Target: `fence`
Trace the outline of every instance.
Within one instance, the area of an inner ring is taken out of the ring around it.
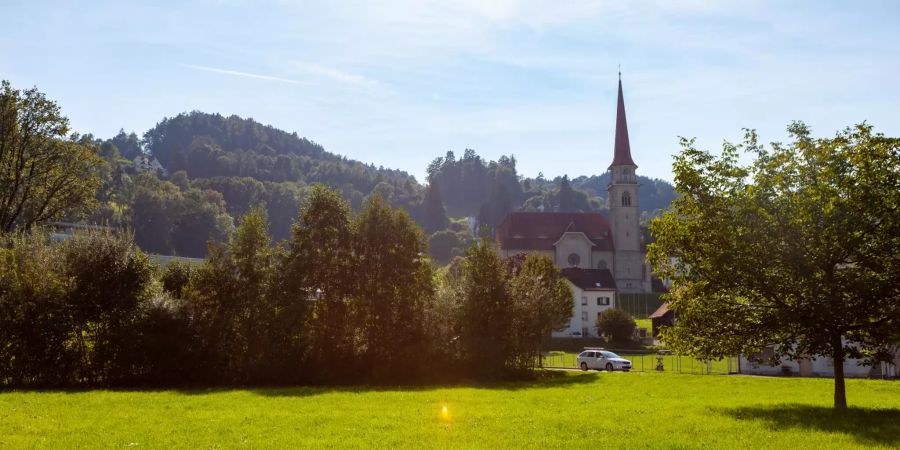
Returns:
[[[731,357],[720,360],[703,361],[693,357],[678,355],[670,353],[644,352],[637,350],[608,350],[632,362],[632,370],[642,372],[666,372],[696,374],[729,374],[738,372],[738,363],[736,357]],[[550,368],[578,369],[577,359],[578,353],[560,352],[550,352],[542,355],[542,367]]]
[[[660,297],[660,293],[618,293],[616,299],[617,307],[627,312],[636,318],[641,319],[646,318],[662,305],[663,301]]]

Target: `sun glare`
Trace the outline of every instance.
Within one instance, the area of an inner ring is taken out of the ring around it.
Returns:
[[[450,414],[449,409],[447,405],[443,405],[441,408],[440,417],[442,420],[447,421],[450,419]]]

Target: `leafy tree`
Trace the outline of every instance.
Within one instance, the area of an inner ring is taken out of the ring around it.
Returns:
[[[506,268],[489,239],[484,238],[467,250],[465,259],[462,264],[459,288],[462,301],[459,323],[460,338],[465,361],[472,372],[484,378],[496,378],[501,376],[512,358],[514,349],[511,341],[512,307],[507,280],[508,276]]]
[[[100,183],[97,171],[101,161],[92,145],[87,142],[81,142],[75,134],[70,134],[68,119],[61,115],[59,106],[35,88],[23,91],[13,89],[5,79],[0,86],[0,231],[10,231],[18,227],[29,228],[36,224],[60,218],[65,215],[76,216],[88,213],[95,205],[94,195]]]
[[[322,185],[314,185],[301,209],[299,221],[294,225],[292,238],[289,243],[284,269],[288,276],[285,289],[304,301],[314,300],[313,310],[306,325],[310,342],[310,361],[320,372],[318,377],[334,379],[348,373],[351,368],[346,365],[353,353],[350,329],[348,301],[354,285],[351,217],[349,207],[337,192]]]
[[[423,233],[403,210],[392,209],[380,196],[373,196],[353,223],[353,245],[355,294],[353,302],[365,348],[364,357],[375,381],[395,381],[415,375],[422,362],[426,362],[423,323],[423,312],[434,293],[432,268],[427,259],[423,258],[426,249]]]
[[[31,232],[0,235],[0,332],[0,383],[16,386],[59,386],[73,383],[72,374],[78,361],[77,356],[66,343],[71,335],[71,321],[67,319],[66,295],[71,283],[64,275],[64,263],[58,246],[47,245],[47,236],[34,228]]]
[[[510,281],[510,294],[515,306],[513,331],[517,339],[518,353],[518,366],[522,368],[533,368],[535,363],[539,361],[542,352],[544,340],[548,338],[553,331],[558,331],[566,325],[571,317],[574,306],[573,296],[567,282],[562,277],[553,260],[545,255],[529,254],[524,260]]]
[[[66,297],[67,317],[71,321],[73,346],[81,362],[77,382],[113,384],[128,382],[135,376],[134,369],[140,359],[139,341],[134,330],[149,299],[153,270],[148,258],[136,246],[130,237],[99,231],[76,235],[62,243],[62,253],[65,263],[65,274],[73,284]]]
[[[462,243],[457,234],[450,230],[443,230],[435,233],[429,238],[428,243],[429,254],[438,262],[445,265],[452,258],[454,249],[460,250]]]
[[[273,309],[269,304],[273,288],[275,265],[278,258],[276,250],[272,246],[266,230],[268,226],[264,211],[256,208],[242,218],[238,228],[225,247],[211,246],[209,258],[198,269],[183,292],[190,312],[195,318],[202,341],[201,351],[206,359],[203,366],[209,371],[205,377],[230,382],[253,382],[268,381],[269,349],[266,344],[268,328],[271,323]]]
[[[794,141],[786,145],[774,143],[769,151],[757,142],[756,133],[748,130],[743,145],[726,144],[720,157],[695,148],[692,140],[682,139],[682,152],[675,157],[674,170],[678,197],[671,210],[651,223],[657,241],[649,250],[657,274],[674,281],[669,306],[678,314],[679,324],[662,334],[668,344],[679,350],[706,358],[755,353],[774,343],[776,357],[799,358],[831,357],[835,363],[834,408],[847,408],[843,368],[846,358],[877,359],[883,349],[895,339],[900,317],[900,260],[896,257],[900,234],[900,139],[885,137],[864,124],[844,130],[831,139],[813,138],[804,124],[796,122],[787,128]],[[739,158],[742,149],[756,158],[750,165],[741,165]]]
[[[624,310],[616,308],[611,308],[603,311],[597,319],[596,326],[598,332],[610,338],[611,342],[623,344],[627,343],[631,341],[636,327],[636,323],[633,317]]]
[[[169,263],[164,267],[160,280],[164,289],[174,297],[181,298],[185,287],[187,286],[197,269],[191,264],[177,260]]]

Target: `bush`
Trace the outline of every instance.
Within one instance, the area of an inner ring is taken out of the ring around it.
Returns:
[[[627,344],[632,340],[634,331],[636,328],[636,323],[633,317],[625,311],[617,308],[612,308],[603,311],[597,320],[596,325],[598,332],[606,336],[611,342],[621,344]]]

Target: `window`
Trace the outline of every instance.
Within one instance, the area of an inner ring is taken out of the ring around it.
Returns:
[[[580,256],[576,253],[571,253],[570,255],[569,253],[567,260],[570,267],[577,267],[580,263]]]
[[[597,306],[607,306],[611,303],[609,297],[598,297],[597,300]]]
[[[586,306],[588,302],[587,303],[587,298],[586,296],[582,296],[582,305]]]
[[[631,206],[631,197],[629,192],[623,192],[621,202],[622,202],[622,206]]]
[[[582,314],[582,319],[583,321],[587,321],[588,319],[588,313],[587,311],[583,311]]]
[[[601,260],[601,261],[598,262],[597,267],[599,269],[604,270],[608,268],[607,265],[606,261]]]

